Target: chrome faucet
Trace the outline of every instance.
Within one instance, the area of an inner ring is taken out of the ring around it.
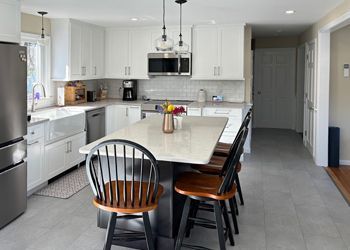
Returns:
[[[44,85],[41,83],[37,83],[33,85],[32,92],[32,107],[31,111],[34,112],[35,112],[35,89],[37,86],[41,86],[42,88],[44,97],[46,97],[46,91]]]

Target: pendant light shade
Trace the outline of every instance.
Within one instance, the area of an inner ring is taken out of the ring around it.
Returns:
[[[175,2],[179,4],[180,6],[180,29],[179,40],[177,44],[176,44],[174,48],[175,52],[179,54],[184,53],[188,53],[189,49],[189,45],[184,42],[183,43],[182,36],[182,4],[186,3],[188,1],[186,0],[176,0]]]
[[[157,51],[169,51],[173,50],[174,45],[174,41],[166,35],[165,16],[165,0],[163,0],[163,26],[162,30],[163,30],[162,36],[161,36],[155,40],[155,47]]]
[[[37,40],[37,44],[41,46],[45,46],[47,42],[47,40],[45,36],[44,21],[44,15],[48,14],[48,12],[42,11],[38,11],[40,12],[36,12],[40,15],[41,15],[41,32],[40,39]]]

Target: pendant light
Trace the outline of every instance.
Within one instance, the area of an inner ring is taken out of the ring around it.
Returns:
[[[48,12],[42,11],[38,11],[40,12],[36,12],[40,15],[41,15],[41,35],[39,40],[38,38],[37,44],[40,46],[45,46],[47,41],[47,40],[45,36],[44,21],[44,15],[48,14]]]
[[[180,5],[180,29],[179,40],[177,44],[176,44],[174,49],[176,53],[180,54],[183,53],[187,53],[189,50],[189,45],[183,42],[182,37],[182,4],[183,4],[187,2],[187,0],[175,0],[177,1],[174,1]]]
[[[163,32],[162,36],[156,39],[155,42],[155,47],[157,51],[172,51],[174,46],[174,41],[166,35],[165,17],[165,0],[163,0]]]

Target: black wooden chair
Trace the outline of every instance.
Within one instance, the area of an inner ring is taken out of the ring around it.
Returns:
[[[148,212],[154,210],[158,205],[158,200],[163,192],[163,188],[159,183],[159,170],[157,161],[150,151],[142,146],[133,142],[125,140],[110,140],[101,143],[94,147],[87,156],[86,167],[88,178],[94,194],[93,204],[98,208],[111,213],[108,224],[104,248],[106,250],[111,248],[117,241],[124,240],[135,240],[146,239],[147,249],[155,249],[151,226]],[[139,232],[133,235],[129,233],[121,234],[115,233],[117,218],[127,216],[134,218],[143,218],[144,230],[144,234]],[[133,214],[142,213],[142,216]],[[117,216],[119,213],[125,215]]]
[[[194,165],[191,167],[203,173],[216,175],[220,175],[222,172],[222,168],[226,159],[232,151],[232,147],[234,146],[234,141],[232,144],[218,143],[215,149],[214,154],[209,163],[210,164],[198,165]],[[236,166],[236,170],[237,174],[235,180],[237,186],[237,190],[240,200],[241,205],[244,205],[244,202],[242,190],[238,173],[241,171],[242,164],[239,161]],[[235,139],[236,140],[238,135],[243,128],[248,128],[251,120],[252,114],[252,108],[247,113],[238,131],[237,135]],[[236,209],[237,215],[238,213],[238,209]]]
[[[228,200],[232,213],[231,213],[235,227],[237,224],[234,205],[232,199],[236,193],[236,185],[234,181],[236,172],[236,166],[243,151],[244,143],[248,130],[244,127],[238,135],[233,147],[234,152],[230,154],[225,163],[224,170],[226,172],[219,175],[210,175],[202,173],[190,172],[183,173],[177,180],[175,184],[175,191],[186,196],[186,199],[181,220],[175,248],[177,250],[181,248],[182,244],[188,225],[195,226],[197,225],[209,228],[216,228],[218,232],[219,242],[221,250],[226,249],[225,243],[228,236],[231,245],[234,245],[234,240],[231,225],[228,216],[227,208],[225,200]],[[198,206],[198,202],[213,203],[215,218],[215,223],[207,219],[189,216],[193,206]],[[202,247],[196,246],[183,245],[188,248],[199,249]],[[226,230],[224,230],[222,219],[222,215],[226,226]]]

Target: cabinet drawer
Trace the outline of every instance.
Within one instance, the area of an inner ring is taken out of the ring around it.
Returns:
[[[28,141],[32,141],[42,137],[44,137],[44,124],[40,124],[36,125],[28,127],[27,131],[28,135]]]
[[[205,108],[203,111],[203,115],[206,116],[223,117],[233,117],[241,119],[242,115],[242,110],[240,109],[236,109],[218,108]]]
[[[202,109],[200,108],[188,108],[187,113],[188,116],[201,116],[202,114]]]

